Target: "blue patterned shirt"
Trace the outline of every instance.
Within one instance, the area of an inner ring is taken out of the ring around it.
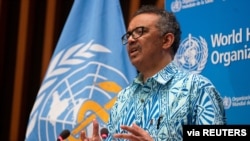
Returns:
[[[169,141],[182,141],[182,125],[194,125],[225,124],[225,115],[222,100],[218,92],[212,83],[208,79],[201,75],[197,74],[193,74],[182,70],[175,65],[173,61],[171,63],[144,83],[140,80],[142,79],[140,74],[138,75],[131,85],[121,91],[119,94],[116,102],[111,110],[109,122],[108,122],[107,126],[109,130],[109,137],[105,140],[112,141],[112,134],[117,133],[126,133],[120,129],[120,125],[127,125],[129,126],[135,123],[149,133],[155,140]]]

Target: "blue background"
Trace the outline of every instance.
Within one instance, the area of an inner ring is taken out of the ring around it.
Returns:
[[[197,37],[202,36],[207,41],[208,47],[208,57],[207,62],[205,67],[200,74],[202,74],[210,79],[220,92],[225,101],[225,97],[233,99],[235,97],[237,98],[242,97],[248,100],[244,101],[250,101],[250,56],[250,41],[246,41],[246,29],[250,30],[250,26],[249,9],[250,1],[246,0],[210,0],[210,3],[200,5],[189,8],[181,8],[180,11],[174,12],[180,23],[182,30],[182,39],[187,38],[189,33],[193,35],[191,36]],[[246,105],[242,106],[232,106],[226,109],[227,120],[228,124],[250,124],[250,104]],[[211,55],[213,51],[218,51],[216,52],[222,53],[240,50],[245,49],[244,46],[247,46],[249,56],[248,59],[241,59],[237,61],[231,61],[230,66],[224,66],[224,63],[220,63],[214,64],[211,61]],[[224,46],[218,46],[212,47],[212,41],[211,36],[222,33],[222,35],[228,35],[232,34],[233,29],[237,33],[241,27],[242,31],[242,43],[234,43],[228,44]],[[165,8],[169,11],[171,11],[171,5],[174,2],[178,2],[183,3],[179,0],[165,0]],[[209,2],[209,0],[197,0],[194,2]]]

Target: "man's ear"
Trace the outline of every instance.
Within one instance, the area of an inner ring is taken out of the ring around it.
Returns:
[[[173,33],[168,33],[164,35],[163,40],[163,48],[166,49],[170,48],[171,47],[173,43],[175,38]]]

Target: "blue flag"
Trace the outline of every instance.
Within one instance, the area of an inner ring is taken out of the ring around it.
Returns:
[[[109,117],[109,110],[113,105],[117,95],[120,90],[128,85],[136,75],[136,70],[129,61],[125,46],[121,44],[121,37],[125,32],[124,22],[120,6],[119,0],[75,0],[71,11],[65,25],[51,60],[45,77],[38,93],[35,103],[31,112],[26,134],[26,141],[55,141],[63,130],[67,129],[71,132],[67,140],[71,141],[75,140],[79,140],[79,135],[82,130],[86,130],[88,135],[92,135],[92,121],[95,117],[100,123],[100,128],[105,127]]]

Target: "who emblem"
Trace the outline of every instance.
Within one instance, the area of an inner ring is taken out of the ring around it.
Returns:
[[[176,1],[172,1],[171,4],[171,8],[172,12],[176,12],[175,13],[180,11],[182,8],[182,1],[180,0],[174,0]]]
[[[92,120],[97,119],[100,124],[100,128],[105,126],[109,116],[109,111],[115,101],[117,93],[126,85],[129,83],[123,73],[119,70],[109,65],[91,59],[99,53],[110,53],[110,50],[98,44],[93,44],[91,40],[88,44],[79,44],[67,49],[65,49],[58,53],[52,60],[43,83],[38,94],[35,104],[31,113],[31,117],[26,136],[27,138],[34,129],[38,131],[39,140],[47,140],[47,141],[56,139],[58,135],[62,130],[67,129],[71,130],[71,134],[67,140],[72,141],[79,140],[79,133],[84,129],[86,130],[88,135],[92,134]]]
[[[225,96],[223,99],[223,104],[225,109],[229,109],[231,107],[232,103],[231,97],[229,97]]]
[[[204,68],[207,61],[208,54],[208,50],[207,43],[204,38],[200,37],[199,39],[191,36],[191,34],[189,34],[188,38],[187,38],[182,41],[176,54],[174,60],[180,67],[193,72],[196,73],[200,73]]]

